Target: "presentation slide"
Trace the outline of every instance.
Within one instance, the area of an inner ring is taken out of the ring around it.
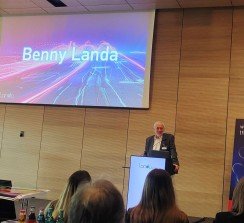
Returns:
[[[155,11],[150,12],[81,14],[69,15],[13,16],[0,17],[0,103],[12,103],[81,106],[143,108],[149,108],[149,87],[152,43]]]
[[[129,184],[127,198],[127,209],[131,208],[137,205],[140,201],[142,193],[145,180],[147,175],[151,170],[156,169],[165,169],[165,165],[166,161],[164,158],[144,157],[138,156],[131,156],[130,162],[130,167]]]

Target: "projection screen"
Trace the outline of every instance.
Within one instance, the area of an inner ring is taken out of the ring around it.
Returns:
[[[151,55],[154,21],[154,11],[147,12],[92,14],[25,16],[7,17],[0,17],[0,103],[41,104],[52,105],[110,107],[149,108],[149,96]]]

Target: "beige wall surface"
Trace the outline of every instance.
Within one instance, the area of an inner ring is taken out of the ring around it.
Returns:
[[[57,198],[71,173],[80,168],[88,170],[94,179],[106,178],[112,181],[121,191],[126,201],[128,178],[128,169],[123,167],[129,166],[129,156],[143,154],[145,138],[153,133],[152,124],[157,120],[164,120],[167,132],[175,134],[177,149],[180,161],[180,173],[173,178],[179,206],[190,216],[214,216],[216,212],[226,208],[229,189],[235,122],[235,118],[243,118],[244,106],[244,9],[221,8],[219,9],[195,9],[164,11],[158,11],[156,15],[152,59],[150,93],[150,110],[84,108],[10,105],[0,104],[0,179],[12,179],[14,186],[50,189],[47,198],[52,199]],[[26,132],[24,137],[19,137],[20,131]]]

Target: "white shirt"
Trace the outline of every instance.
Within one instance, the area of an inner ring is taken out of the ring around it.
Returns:
[[[153,150],[158,151],[160,150],[161,140],[162,142],[162,136],[160,137],[154,136],[154,139]]]

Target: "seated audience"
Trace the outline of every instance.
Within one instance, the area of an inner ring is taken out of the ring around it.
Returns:
[[[155,169],[150,171],[146,178],[144,185],[141,199],[138,205],[134,207],[129,209],[126,214],[125,221],[127,223],[189,223],[187,215],[178,208],[176,204],[175,198],[175,194],[171,178],[169,174],[164,170],[159,169]]]
[[[66,223],[67,221],[67,214],[68,210],[71,200],[72,197],[75,193],[78,188],[90,183],[91,181],[91,177],[89,173],[87,171],[83,170],[79,170],[75,172],[70,176],[66,185],[58,200],[51,201],[47,206],[45,209],[45,214],[46,214],[49,207],[53,207],[54,210],[52,215],[55,220],[57,220],[60,209],[64,211],[64,218]]]
[[[100,180],[92,184],[82,188],[73,196],[70,207],[68,215],[68,223],[124,223],[124,215],[125,213],[123,199],[121,194],[114,185],[110,182],[106,180]]]
[[[230,212],[221,212],[217,213],[215,218],[214,223],[244,223],[244,177],[242,177],[236,186],[233,193],[232,202],[233,202],[232,211]]]

